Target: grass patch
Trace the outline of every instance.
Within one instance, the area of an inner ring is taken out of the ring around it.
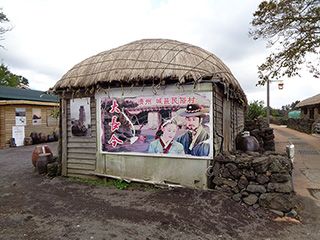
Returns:
[[[133,182],[129,183],[123,180],[108,178],[102,178],[90,179],[75,177],[68,177],[69,181],[75,182],[82,183],[94,186],[101,186],[111,188],[115,188],[121,190],[135,190],[150,191],[154,191],[158,189],[157,187],[151,184],[139,183]]]

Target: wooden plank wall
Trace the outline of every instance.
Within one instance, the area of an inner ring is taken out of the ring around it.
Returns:
[[[7,106],[0,106],[0,149],[5,147],[5,116],[4,111],[5,113],[5,107]]]
[[[235,101],[231,101],[230,114],[231,119],[230,123],[231,135],[231,139],[230,143],[231,147],[231,150],[235,150],[235,139],[237,134],[236,129],[237,125],[236,127],[237,121],[236,123],[237,114],[237,110],[236,105],[237,105]]]
[[[244,127],[244,108],[241,104],[237,103],[236,108],[236,134],[237,134],[243,131]]]
[[[96,139],[97,134],[96,117],[96,103],[94,97],[91,97],[90,101],[91,117],[91,137],[78,137],[72,136],[71,129],[70,101],[73,99],[67,100],[66,104],[67,114],[66,113],[67,119],[66,124],[67,132],[66,149],[67,153],[66,160],[66,175],[70,176],[79,177],[91,175],[94,171],[96,167],[97,142]]]
[[[217,134],[218,133],[221,135],[223,135],[223,95],[220,90],[216,87],[215,87],[213,91],[213,106],[214,132],[214,145],[215,153],[218,154],[219,152],[222,140]]]
[[[224,146],[224,149],[231,151],[236,149],[235,140],[238,133],[242,132],[244,128],[244,108],[241,104],[237,102],[232,99],[229,99],[230,105],[230,109],[227,114],[225,111],[225,115],[230,113],[230,122],[226,121],[225,120],[223,105],[224,107],[224,101],[227,101],[224,95],[221,90],[215,87],[213,93],[213,105],[214,111],[213,109],[214,129],[214,147],[217,155],[221,145],[221,139],[217,133],[221,134],[225,138],[230,138],[229,140],[225,139],[225,145],[227,142],[228,146]],[[228,122],[229,129],[230,129],[229,136],[226,136],[227,132],[224,131],[224,122]]]
[[[232,101],[232,105],[230,113],[231,117],[231,126],[230,126],[232,130],[231,140],[232,142],[232,148],[234,151],[236,147],[235,143],[236,137],[239,133],[243,131],[244,125],[244,107],[239,103],[235,101]]]

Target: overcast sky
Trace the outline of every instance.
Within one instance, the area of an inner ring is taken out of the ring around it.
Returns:
[[[257,66],[262,63],[270,50],[266,49],[265,42],[250,40],[248,33],[253,12],[257,9],[260,0],[189,0],[100,0],[1,0],[0,7],[9,19],[13,29],[5,34],[5,39],[0,44],[5,46],[5,49],[0,49],[0,61],[7,66],[13,73],[21,75],[29,79],[31,89],[46,90],[51,87],[73,66],[86,58],[103,51],[137,40],[145,38],[161,38],[172,39],[192,44],[203,48],[217,55],[231,70],[241,85],[247,95],[249,101],[258,100],[266,101],[266,87],[256,87],[257,79]],[[278,90],[277,83],[271,83],[271,107],[280,107],[296,100],[301,100],[320,93],[320,83],[305,72],[301,78],[289,79],[284,79],[284,90]]]

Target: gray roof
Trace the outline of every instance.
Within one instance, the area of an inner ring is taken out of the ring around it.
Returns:
[[[295,106],[297,107],[302,107],[310,105],[313,105],[320,104],[320,94],[318,94],[314,96],[306,99],[300,102]]]
[[[41,91],[26,89],[14,88],[12,87],[0,86],[0,100],[27,100],[31,101],[48,102],[58,102],[59,100],[57,96],[55,95],[51,95],[44,93],[46,92]]]

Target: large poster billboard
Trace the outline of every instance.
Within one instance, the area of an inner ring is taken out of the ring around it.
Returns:
[[[210,92],[205,92],[201,93],[195,93],[172,95],[162,95],[127,97],[112,97],[104,96],[100,97],[101,127],[101,151],[108,153],[147,154],[155,156],[160,155],[175,156],[211,158],[213,154],[211,107],[212,97]]]

